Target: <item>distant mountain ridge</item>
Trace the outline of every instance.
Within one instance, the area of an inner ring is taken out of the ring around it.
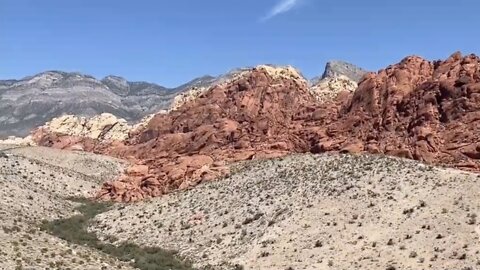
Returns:
[[[0,80],[0,138],[11,136],[26,136],[36,127],[40,126],[54,118],[64,115],[73,115],[91,117],[105,113],[109,113],[133,123],[144,117],[162,110],[169,110],[176,99],[182,101],[181,94],[193,89],[206,89],[213,85],[223,83],[249,68],[236,68],[225,74],[216,77],[208,75],[196,78],[178,87],[169,88],[153,83],[141,81],[133,82],[119,76],[111,75],[98,79],[92,76],[76,72],[48,71],[16,80]],[[329,76],[345,75],[352,79],[358,77],[358,69],[353,65],[346,63],[347,68],[342,68],[346,65],[332,64],[327,64],[324,74],[321,78]],[[349,71],[348,75],[343,73]]]
[[[131,82],[119,76],[108,76],[100,80],[92,76],[74,72],[52,71],[47,71],[18,80],[0,80],[0,137],[15,136],[25,136],[35,127],[41,125],[55,117],[68,114],[90,117],[106,112],[131,121],[138,121],[146,115],[157,112],[164,109],[168,109],[174,97],[179,93],[201,83],[202,79],[195,79],[177,88],[167,88],[153,83],[143,82]]]
[[[363,76],[368,73],[368,71],[353,64],[343,61],[337,60],[333,60],[326,63],[324,71],[321,76],[314,77],[311,81],[312,84],[316,84],[320,81],[327,78],[336,78],[342,76],[344,76],[353,81],[359,83]]]
[[[353,80],[354,81],[359,82],[366,73],[368,73],[367,71],[353,64],[342,61],[334,60],[336,61],[331,61],[326,64],[326,66],[325,71],[321,78],[331,77],[335,77],[341,75],[343,75]]]

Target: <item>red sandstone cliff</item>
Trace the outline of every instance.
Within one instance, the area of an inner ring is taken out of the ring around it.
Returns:
[[[126,143],[113,145],[97,144],[90,140],[67,138],[53,134],[37,134],[38,141],[44,145],[64,145],[66,140],[72,140],[76,143],[87,142],[85,149],[127,158],[139,164],[130,168],[122,178],[112,183],[105,184],[98,197],[105,199],[134,201],[178,189],[186,188],[228,173],[227,164],[235,161],[279,156],[294,152],[312,152],[317,153],[329,151],[381,153],[415,159],[430,163],[480,171],[480,59],[474,55],[463,57],[458,52],[444,61],[431,62],[418,57],[408,57],[398,63],[376,73],[365,75],[354,93],[341,92],[335,101],[319,103],[310,90],[305,80],[291,69],[284,70],[265,67],[254,69],[225,84],[213,87],[171,113],[156,115],[143,130],[136,131]]]

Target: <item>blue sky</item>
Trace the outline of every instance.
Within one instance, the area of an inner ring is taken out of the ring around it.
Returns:
[[[444,58],[458,50],[467,53],[480,53],[480,0],[404,0],[400,1],[370,0],[137,0],[77,0],[0,0],[0,79],[19,78],[48,70],[76,71],[101,77],[111,74],[122,76],[130,80],[141,80],[154,82],[167,86],[176,86],[193,78],[206,74],[218,75],[236,67],[249,66],[263,63],[295,65],[309,78],[322,73],[326,61],[333,59],[345,60],[371,70],[376,70],[398,61],[405,56],[414,54],[433,59]]]

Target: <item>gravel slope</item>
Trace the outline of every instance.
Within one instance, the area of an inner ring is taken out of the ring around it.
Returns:
[[[218,269],[256,269],[475,269],[480,267],[479,229],[477,222],[480,207],[478,175],[449,169],[436,168],[407,160],[379,156],[319,155],[298,155],[275,160],[254,161],[238,166],[232,175],[221,181],[201,185],[191,190],[172,194],[146,202],[119,206],[115,209],[97,216],[96,221],[90,228],[102,237],[113,235],[121,241],[128,240],[144,246],[157,246],[179,250],[181,254],[194,260],[198,266],[214,265]]]
[[[413,161],[379,156],[357,155],[329,155],[296,155],[274,160],[252,161],[235,165],[230,176],[220,181],[203,184],[191,190],[171,194],[145,202],[126,205],[118,204],[111,210],[98,216],[90,228],[103,238],[132,241],[143,246],[158,246],[169,249],[180,250],[180,254],[194,260],[199,267],[211,265],[216,269],[328,269],[476,269],[480,267],[480,229],[477,216],[480,210],[479,185],[480,176],[456,170],[431,167]],[[0,146],[0,242],[0,269],[133,269],[128,265],[85,247],[73,245],[38,230],[37,223],[44,219],[52,220],[73,215],[76,204],[64,199],[70,196],[88,196],[97,190],[100,184],[121,170],[124,164],[116,159],[90,154],[34,147],[5,150],[9,146]],[[35,189],[28,188],[33,180]]]
[[[83,247],[70,244],[46,233],[38,230],[38,223],[45,219],[50,220],[67,217],[76,214],[74,209],[77,204],[65,199],[74,196],[78,197],[91,195],[99,188],[100,183],[112,177],[123,167],[123,163],[116,159],[85,153],[77,153],[37,147],[17,148],[1,145],[0,150],[0,229],[0,269],[106,269],[133,269],[127,265],[96,251]]]

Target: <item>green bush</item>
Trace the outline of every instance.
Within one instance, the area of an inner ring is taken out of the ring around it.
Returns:
[[[43,221],[40,226],[40,229],[67,241],[76,244],[90,247],[98,250],[117,258],[122,261],[127,262],[134,260],[131,265],[142,270],[189,270],[193,269],[190,263],[180,260],[177,256],[176,252],[170,251],[155,247],[141,247],[135,244],[129,243],[122,243],[117,246],[99,241],[95,234],[87,231],[88,224],[95,216],[107,210],[112,205],[109,203],[103,203],[90,201],[82,198],[68,198],[71,200],[82,204],[76,208],[81,214],[66,219],[62,219],[51,221]]]

